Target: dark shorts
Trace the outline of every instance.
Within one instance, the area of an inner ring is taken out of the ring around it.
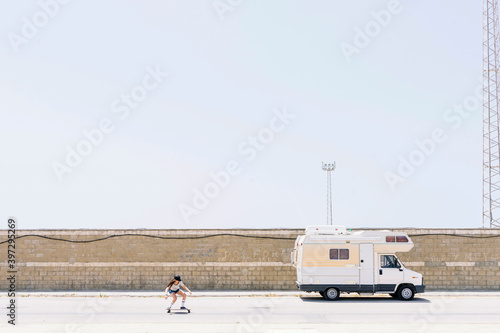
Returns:
[[[168,294],[169,292],[169,294],[173,293],[177,294],[176,293],[180,291],[180,289],[174,291],[173,290],[169,290]]]

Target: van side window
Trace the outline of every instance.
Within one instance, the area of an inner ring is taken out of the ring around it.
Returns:
[[[396,242],[408,242],[408,238],[405,236],[396,236]]]
[[[387,243],[402,242],[409,242],[407,237],[405,236],[386,236],[386,241]]]
[[[330,249],[329,254],[331,260],[348,260],[349,258],[349,249]]]
[[[398,261],[394,255],[381,255],[380,258],[381,259],[380,266],[382,268],[399,268],[401,267]]]

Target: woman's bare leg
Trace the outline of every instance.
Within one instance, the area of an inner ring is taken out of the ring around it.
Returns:
[[[170,308],[173,306],[177,299],[177,297],[176,293],[172,293],[172,298],[173,296],[172,302],[169,307]]]
[[[187,297],[186,293],[182,292],[184,291],[179,290],[180,296],[182,296],[182,303],[181,307],[184,307],[185,306],[185,302]]]

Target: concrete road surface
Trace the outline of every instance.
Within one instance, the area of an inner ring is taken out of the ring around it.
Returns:
[[[338,331],[349,332],[500,332],[500,294],[483,296],[476,294],[472,296],[443,296],[423,294],[408,302],[393,299],[388,296],[342,296],[339,301],[328,302],[314,294],[303,296],[247,296],[189,297],[186,305],[193,310],[190,314],[178,313],[168,315],[165,308],[167,304],[163,297],[147,296],[78,296],[33,296],[17,298],[16,326],[9,325],[4,311],[0,332],[62,332],[66,333],[101,332],[252,332],[285,333],[305,332],[309,333]],[[9,299],[2,294],[0,302],[4,310]],[[179,300],[175,307],[181,306]]]

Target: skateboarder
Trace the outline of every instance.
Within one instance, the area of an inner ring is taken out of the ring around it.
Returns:
[[[180,287],[182,287],[185,289],[192,295],[192,293],[187,286],[185,286],[181,279],[180,275],[175,275],[173,280],[169,282],[165,291],[166,293],[165,299],[168,299],[169,295],[172,294],[173,298],[172,302],[168,308],[166,310],[170,310],[174,303],[176,302],[177,298],[177,294],[178,294],[183,297],[182,298],[182,304],[180,308],[181,309],[187,309],[185,306],[186,297],[187,297],[186,293],[181,290]]]

